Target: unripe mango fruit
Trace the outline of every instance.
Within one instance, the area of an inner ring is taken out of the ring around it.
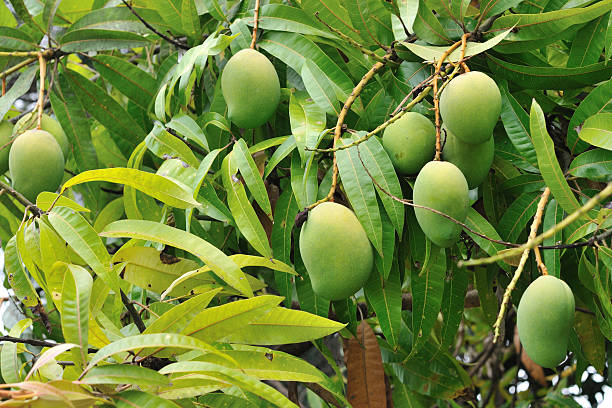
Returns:
[[[41,120],[41,130],[47,131],[55,138],[61,149],[64,159],[66,159],[70,151],[70,145],[66,135],[58,121],[52,118],[48,114],[43,114]],[[27,130],[36,129],[37,125],[37,116],[36,112],[30,112],[19,119],[16,123],[13,130],[13,134],[15,137],[23,133]]]
[[[448,215],[461,222],[465,221],[469,204],[468,189],[467,181],[461,171],[453,163],[437,161],[431,161],[425,165],[416,178],[413,191],[413,203],[419,205],[434,209]],[[462,227],[448,219],[427,209],[415,207],[415,214],[418,222],[425,235],[437,246],[446,248],[451,246],[458,240]]]
[[[243,49],[231,57],[223,70],[221,82],[221,89],[228,108],[229,119],[238,126],[242,128],[254,128],[260,126],[270,119],[277,107],[280,99],[280,85],[277,73],[272,64],[264,55],[254,49]]]
[[[446,126],[463,142],[471,144],[485,143],[490,138],[501,111],[501,94],[494,80],[484,73],[476,71],[472,71],[453,78],[442,92],[440,99],[440,114]]]
[[[49,132],[34,129],[26,131],[15,139],[11,147],[9,155],[9,167],[13,188],[22,194],[29,200],[34,202],[40,192],[45,191],[55,192],[60,185],[63,178],[64,164],[64,159],[61,148],[54,137]]]
[[[575,302],[573,294],[568,285],[562,280],[549,275],[545,275],[538,278],[528,286],[520,300],[517,312],[517,321],[519,337],[527,355],[535,362],[541,366],[553,369],[565,359],[570,330],[573,325],[575,310]]]
[[[382,141],[383,145],[393,164],[397,172],[403,175],[410,175],[417,174],[422,167],[433,158],[435,151],[436,130],[432,122],[423,115],[416,112],[408,112],[395,122],[388,126],[384,132]]]
[[[454,164],[461,170],[465,177],[468,184],[468,189],[473,189],[481,184],[485,179],[488,174],[494,158],[494,140],[492,136],[484,143],[476,144],[469,144],[465,143],[459,139],[447,128],[443,124],[442,129],[442,139],[446,136],[442,153],[442,159]]]
[[[13,127],[13,126],[10,122],[6,121],[2,121],[0,124],[0,174],[4,174],[8,169],[8,163],[9,153],[11,145],[7,143],[10,143]]]
[[[303,225],[300,233],[299,246],[302,259],[309,275],[314,292],[327,300],[340,300],[351,296],[365,284],[373,268],[373,251],[365,231],[354,213],[345,206],[331,202],[325,202],[318,205],[308,213],[307,221]]]

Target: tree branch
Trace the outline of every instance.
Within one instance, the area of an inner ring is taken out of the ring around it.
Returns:
[[[146,27],[153,32],[163,39],[181,49],[186,50],[191,49],[188,45],[173,39],[163,34],[156,29],[139,15],[133,8],[126,0],[122,0],[123,3]]]
[[[45,213],[42,210],[20,193],[14,189],[4,182],[0,181],[0,193],[5,192],[13,197],[21,204],[25,206],[27,211],[31,212],[34,216],[39,217]]]
[[[146,327],[140,316],[134,307],[130,300],[122,290],[120,290],[121,298],[122,301],[129,313],[134,323],[140,332],[141,333],[145,331]]]
[[[33,339],[28,339],[10,336],[0,336],[0,342],[6,341],[6,342],[26,344],[39,347],[54,347],[63,343],[57,343],[49,341]],[[95,353],[99,350],[95,348],[88,348],[88,353]]]

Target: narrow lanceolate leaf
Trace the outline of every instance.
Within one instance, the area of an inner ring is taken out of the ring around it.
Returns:
[[[583,152],[589,148],[589,144],[580,139],[578,135],[581,126],[587,118],[598,113],[605,112],[612,112],[612,80],[608,80],[595,88],[582,100],[571,117],[567,132],[567,145],[571,152],[574,154]]]
[[[154,92],[157,87],[156,80],[150,74],[124,59],[108,55],[98,55],[93,60],[95,66],[98,72],[118,90],[143,109],[148,110],[150,103],[155,97]]]
[[[382,255],[383,251],[382,244],[382,225],[379,208],[373,183],[365,169],[358,155],[357,148],[353,147],[348,149],[340,150],[336,152],[337,159],[341,180],[350,202],[355,212],[357,217],[364,228],[375,249]],[[344,142],[340,138],[339,145],[350,143],[350,141]]]
[[[141,408],[180,408],[181,406],[174,402],[156,395],[140,391],[130,390],[116,395],[113,397],[117,408],[132,408],[136,407]]]
[[[596,149],[589,150],[575,158],[570,165],[568,172],[574,176],[586,178],[594,181],[605,182],[612,181],[612,151],[603,149],[595,148]]]
[[[544,216],[542,230],[544,231],[548,230],[558,223],[563,219],[564,214],[563,210],[557,202],[557,201],[553,199],[547,205]],[[560,258],[561,250],[557,249],[548,250],[542,251],[543,259],[550,275],[555,277],[560,278]],[[562,241],[562,231],[558,231],[552,236],[544,240],[542,245],[556,245]]]
[[[398,202],[388,195],[387,193],[399,198],[403,197],[401,188],[393,165],[384,149],[377,138],[371,138],[357,147],[364,165],[368,170],[376,182],[375,186],[378,192],[379,197],[390,219],[401,239],[404,223],[404,215],[405,213],[403,204]]]
[[[83,268],[77,265],[66,265],[66,270],[64,277],[61,302],[62,302],[61,313],[62,332],[66,341],[72,343],[77,344],[79,348],[73,351],[73,355],[80,366],[87,361],[89,308],[93,281],[89,272]]]
[[[310,59],[306,59],[300,73],[305,89],[316,104],[325,112],[336,116],[340,114],[340,110],[337,97],[332,83],[322,70],[314,63]]]
[[[280,196],[276,204],[274,215],[274,221],[270,240],[273,252],[276,258],[283,262],[287,263],[291,263],[291,243],[292,233],[296,215],[299,211],[296,200],[291,190],[285,190]],[[290,308],[293,292],[293,278],[286,273],[275,271],[274,276],[278,291],[281,295],[285,297],[284,304]]]
[[[509,91],[506,81],[502,81],[500,88],[502,99],[502,105],[501,118],[508,137],[523,159],[537,169],[537,156],[529,132],[529,117],[520,104]]]
[[[385,377],[381,354],[375,333],[366,321],[362,320],[357,330],[357,337],[350,338],[345,346],[345,359],[347,370],[347,398],[354,407],[387,407]]]
[[[500,235],[490,223],[477,211],[471,207],[469,207],[465,223],[468,227],[477,232],[490,238],[498,240],[502,240]],[[490,255],[494,255],[498,252],[507,248],[504,245],[497,243],[491,241],[472,233],[471,231],[465,230],[466,233],[477,243],[480,248]],[[509,270],[509,266],[500,260],[497,264],[503,269],[507,271]]]
[[[57,232],[72,248],[92,269],[109,287],[119,293],[119,281],[117,275],[112,271],[110,257],[102,241],[93,228],[80,214],[66,207],[57,207],[52,210],[48,217],[50,223]]]
[[[271,206],[267,191],[256,164],[251,155],[244,139],[239,139],[234,145],[232,152],[232,157],[238,168],[238,169],[255,200],[269,217],[272,218],[272,213]]]
[[[4,342],[0,351],[0,360],[1,364],[0,369],[4,383],[18,383],[21,379],[21,361],[18,357],[17,350],[18,343]],[[16,337],[20,337],[25,329],[32,325],[32,319],[26,318],[16,323],[9,332],[9,336]]]
[[[412,269],[412,291],[413,297],[412,320],[413,344],[411,355],[416,355],[429,338],[431,330],[436,322],[436,318],[440,310],[444,288],[444,280],[446,273],[446,260],[445,249],[437,247],[427,239],[426,258],[421,270]]]
[[[195,142],[207,151],[210,150],[206,137],[203,131],[191,117],[185,114],[173,116],[170,122],[166,123],[166,127],[174,130],[184,137]]]
[[[38,70],[36,66],[31,66],[21,73],[13,85],[4,95],[0,96],[0,119],[4,118],[5,115],[13,105],[13,103],[25,93],[30,88]]]
[[[259,22],[258,27],[264,30],[283,31],[305,34],[306,35],[314,35],[331,39],[337,39],[337,36],[329,31],[320,23],[314,19],[314,15],[305,13],[302,9],[281,4],[268,4],[261,6],[259,14]],[[253,26],[253,18],[246,18],[246,25]]]
[[[541,195],[538,191],[534,193],[525,193],[520,195],[506,210],[498,224],[498,230],[505,240],[511,242],[517,242],[519,235],[525,230],[527,225],[536,212],[537,206]]]
[[[26,381],[38,370],[42,367],[51,362],[55,360],[56,357],[65,352],[73,348],[78,347],[78,345],[70,343],[64,343],[52,347],[48,349],[43,353],[40,356],[36,361],[25,378]]]
[[[12,50],[17,51],[35,50],[37,47],[35,40],[23,31],[15,28],[9,27],[0,27],[0,40],[2,43],[4,49]]]
[[[546,123],[543,112],[539,105],[534,99],[531,106],[530,121],[530,129],[533,142],[536,151],[539,167],[546,184],[557,201],[566,212],[571,213],[577,210],[580,206],[563,175],[558,161],[555,155],[554,144],[546,129]]]
[[[239,267],[220,250],[200,237],[167,225],[145,220],[120,220],[107,225],[100,235],[110,237],[124,237],[135,238],[158,242],[184,250],[193,254],[202,260],[218,276],[231,286],[248,296],[254,296],[246,277]]]
[[[377,316],[380,327],[388,343],[393,347],[399,346],[399,334],[402,318],[401,313],[402,301],[400,275],[399,267],[395,264],[391,269],[389,276],[385,280],[382,274],[375,270],[372,272],[368,281],[364,287],[364,291],[369,303],[371,304]]]
[[[17,250],[17,245],[16,236],[13,236],[8,242],[5,248],[4,257],[4,266],[8,281],[16,296],[25,306],[30,307],[38,305],[39,300],[38,296],[23,266]]]
[[[584,26],[577,32],[571,47],[567,65],[569,67],[585,66],[598,62],[601,54],[604,48],[606,31],[609,14],[604,14]]]
[[[233,157],[233,153],[229,153],[224,159],[221,168],[223,183],[228,195],[227,202],[238,227],[239,230],[253,247],[262,255],[271,258],[272,252],[268,242],[266,233],[247,197],[246,192],[241,180],[237,175],[237,165]]]
[[[183,141],[166,131],[164,127],[158,122],[156,122],[153,128],[146,137],[145,142],[147,148],[157,156],[164,159],[171,157],[180,159],[189,165],[196,168],[199,166],[199,161],[191,150]]]
[[[441,348],[449,349],[454,346],[458,328],[463,315],[465,294],[468,286],[469,277],[467,271],[456,267],[456,263],[452,262],[448,265],[452,268],[450,274],[444,281],[444,290],[441,310],[443,318],[443,324],[440,337]]]
[[[83,183],[95,181],[105,181],[113,183],[124,184],[136,189],[173,207],[185,209],[201,205],[194,200],[190,192],[186,190],[173,181],[165,177],[136,169],[128,168],[108,168],[86,171],[75,176],[70,179],[62,186],[61,193],[73,186]]]
[[[297,147],[303,162],[306,156],[305,146],[312,148],[315,144],[319,134],[325,128],[326,122],[325,112],[317,106],[312,99],[311,100],[306,92],[297,92],[291,94],[289,106],[289,116],[292,133],[295,139]]]
[[[314,340],[336,332],[345,327],[346,325],[303,311],[276,307],[266,314],[253,320],[228,336],[225,340],[232,343],[271,345],[297,343]]]
[[[108,365],[94,367],[81,381],[86,384],[128,384],[140,386],[159,386],[168,385],[169,379],[165,376],[152,369],[140,366],[120,364],[110,364]]]
[[[600,147],[608,150],[612,150],[612,113],[599,113],[599,114],[592,116],[585,121],[579,133],[579,138],[594,146]]]
[[[62,49],[67,52],[82,52],[112,50],[122,48],[135,48],[149,45],[150,41],[148,38],[137,34],[124,31],[119,31],[96,29],[79,29],[70,31],[60,38],[60,45]]]

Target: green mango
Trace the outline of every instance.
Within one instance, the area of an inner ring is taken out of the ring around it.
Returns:
[[[568,285],[562,280],[550,275],[545,275],[539,277],[528,286],[520,300],[517,312],[517,322],[519,337],[525,351],[532,360],[541,366],[553,369],[565,360],[570,331],[573,325],[575,310],[575,302],[573,294]]]
[[[11,139],[12,134],[13,126],[10,122],[6,121],[2,121],[0,124],[0,174],[4,174],[8,169],[8,163],[9,153],[11,145],[7,143],[9,143]]]
[[[413,203],[419,205],[434,209],[448,215],[461,222],[465,221],[469,204],[468,187],[467,182],[462,172],[453,163],[437,161],[431,161],[425,165],[416,178],[413,191]],[[462,227],[448,219],[427,209],[415,207],[415,214],[418,222],[425,235],[437,246],[446,248],[451,246],[458,240]]]
[[[410,175],[417,174],[422,167],[434,157],[435,153],[436,129],[432,122],[423,115],[415,112],[408,112],[395,122],[390,125],[385,129],[382,140],[383,145],[393,164],[397,172],[402,175]]]
[[[471,144],[485,143],[491,136],[501,112],[501,94],[494,80],[484,73],[476,71],[472,71],[453,78],[444,89],[440,98],[440,114],[445,125],[463,142]]]
[[[229,119],[238,126],[242,128],[254,128],[262,125],[269,120],[276,110],[280,99],[280,85],[278,76],[272,63],[261,53],[252,49],[243,49],[231,57],[223,70],[221,82],[221,89],[228,108]]]
[[[61,148],[64,159],[67,159],[70,149],[70,145],[66,135],[58,121],[52,118],[48,114],[43,114],[41,120],[41,129],[50,133],[57,141]],[[17,136],[23,133],[27,130],[35,129],[37,126],[37,116],[36,112],[30,112],[19,119],[16,123],[13,130],[13,135]]]
[[[302,259],[309,275],[314,292],[327,300],[339,300],[348,298],[361,288],[367,280],[373,268],[373,251],[365,231],[353,211],[342,205],[331,202],[325,202],[318,205],[308,213],[308,218],[302,227],[299,239],[299,246]]]
[[[492,136],[486,141],[480,144],[469,144],[465,143],[458,138],[444,125],[442,127],[442,137],[445,141],[442,153],[442,159],[454,164],[461,170],[465,177],[468,184],[468,189],[473,189],[481,184],[485,179],[488,174],[494,158],[494,140]]]
[[[55,192],[62,182],[64,169],[64,157],[61,149],[56,140],[49,132],[35,129],[26,131],[15,139],[11,147],[9,155],[9,167],[13,188],[21,193],[29,200],[34,202],[40,192],[45,191]]]

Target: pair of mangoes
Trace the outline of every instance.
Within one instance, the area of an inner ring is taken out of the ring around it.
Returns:
[[[58,122],[44,113],[41,122],[41,129],[37,129],[37,116],[34,112],[23,116],[12,128],[7,121],[0,125],[0,142],[4,147],[0,153],[0,172],[4,173],[9,169],[13,188],[34,203],[39,193],[43,191],[56,191],[63,178],[65,160],[70,148],[67,137]]]
[[[280,82],[274,66],[264,55],[254,49],[242,49],[231,57],[223,70],[221,81],[221,89],[228,108],[229,119],[238,126],[242,128],[255,128],[267,122],[274,113],[279,103],[280,97]]]

